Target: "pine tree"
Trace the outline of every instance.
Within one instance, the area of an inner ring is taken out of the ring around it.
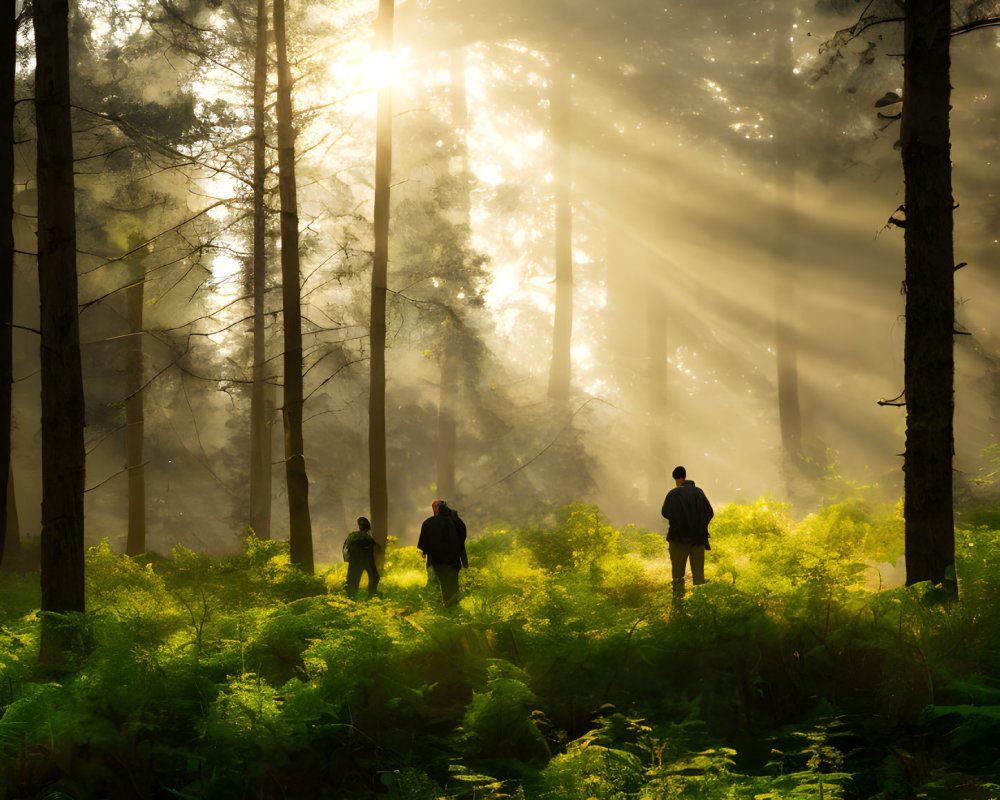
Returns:
[[[35,97],[38,150],[37,163],[38,203],[38,265],[41,306],[42,453],[42,505],[41,566],[42,610],[58,614],[84,611],[84,519],[83,498],[85,470],[84,429],[84,401],[80,353],[77,288],[73,136],[70,111],[69,73],[68,4],[66,0],[37,0],[34,10],[36,53]],[[56,623],[43,625],[42,660],[58,660],[63,646]]]

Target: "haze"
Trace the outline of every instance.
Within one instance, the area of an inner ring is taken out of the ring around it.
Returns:
[[[903,232],[886,222],[902,202],[902,178],[891,106],[874,107],[887,92],[901,93],[900,31],[884,24],[836,51],[821,46],[858,17],[862,4],[757,2],[474,3],[406,0],[397,4],[393,60],[372,57],[373,2],[300,2],[289,7],[289,45],[293,64],[305,368],[305,451],[317,561],[333,560],[356,515],[368,514],[368,284],[371,265],[376,88],[392,81],[394,119],[389,264],[387,403],[390,534],[411,544],[438,491],[437,457],[443,323],[461,326],[454,496],[472,535],[499,520],[525,521],[574,500],[597,503],[615,522],[663,527],[658,513],[673,465],[683,464],[716,506],[771,494],[806,511],[851,483],[870,487],[890,503],[901,495],[904,410],[877,404],[902,392]],[[194,28],[178,33],[163,5],[80,2],[74,35],[80,300],[87,416],[87,537],[123,549],[126,520],[124,294],[138,258],[145,276],[144,367],[147,549],[166,552],[176,543],[216,551],[233,551],[247,524],[251,358],[248,187],[252,62],[245,25],[229,4],[176,4]],[[955,467],[963,481],[974,479],[998,433],[997,267],[1000,232],[996,146],[1000,117],[996,80],[1000,35],[992,28],[953,40],[952,150],[958,271],[956,364]],[[22,536],[39,533],[38,301],[33,258],[33,143],[18,145],[18,263],[15,286],[13,466]],[[556,192],[567,175],[572,212],[573,321],[570,395],[554,400],[549,393],[555,302]],[[779,323],[791,332],[804,462],[790,465],[782,447],[777,386]],[[280,371],[280,275],[274,255],[268,280],[268,356]],[[278,416],[275,420],[272,537],[288,537]],[[554,132],[554,97],[570,102],[564,130]],[[24,40],[21,96],[30,95],[30,42]],[[125,120],[132,134],[109,133],[110,120]]]

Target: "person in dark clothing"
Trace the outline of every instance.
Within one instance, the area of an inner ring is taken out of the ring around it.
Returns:
[[[703,491],[692,481],[686,479],[686,469],[682,466],[677,466],[672,473],[676,486],[666,495],[661,513],[669,522],[667,539],[672,571],[672,582],[674,597],[681,598],[684,594],[687,563],[690,559],[693,585],[704,585],[704,552],[710,549],[708,525],[714,514],[712,507]]]
[[[418,540],[417,547],[423,553],[427,565],[429,582],[432,573],[440,585],[443,605],[448,606],[454,603],[458,593],[458,576],[460,568],[469,566],[465,545],[467,531],[464,523],[445,501],[437,500],[432,505],[433,515],[423,522]]]
[[[369,596],[376,594],[380,577],[375,560],[376,550],[378,546],[371,533],[371,525],[368,519],[360,516],[357,520],[358,529],[348,535],[343,546],[343,558],[348,564],[348,569],[346,581],[348,596],[355,597],[359,588],[362,574],[368,573],[368,586]]]

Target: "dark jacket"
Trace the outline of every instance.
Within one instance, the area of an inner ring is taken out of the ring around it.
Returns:
[[[369,531],[355,531],[349,534],[343,545],[343,559],[345,562],[356,561],[360,563],[365,562],[374,554],[377,548],[377,544]]]
[[[468,567],[468,560],[465,549],[466,525],[456,516],[437,515],[427,518],[422,525],[417,546],[426,556],[428,565],[441,565],[452,566],[457,569],[463,566]]]
[[[708,523],[715,514],[704,492],[690,480],[685,480],[681,485],[671,490],[665,498],[661,513],[670,523],[666,540],[701,545],[708,545]]]

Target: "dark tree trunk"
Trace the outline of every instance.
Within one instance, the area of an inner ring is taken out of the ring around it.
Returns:
[[[952,480],[954,396],[953,391],[954,363],[953,347],[954,311],[953,205],[951,179],[949,114],[950,90],[950,3],[945,0],[907,0],[905,7],[903,107],[901,129],[901,148],[905,185],[905,303],[904,382],[906,405],[906,432],[904,494],[906,584],[924,581],[943,582],[954,563],[954,534]]]
[[[389,207],[392,146],[392,86],[386,85],[379,88],[376,139],[374,216],[374,249],[371,294],[370,325],[370,346],[371,350],[369,424],[370,507],[373,536],[384,548],[389,528],[386,456],[385,365],[387,269],[388,260]],[[376,25],[376,48],[387,54],[392,53],[394,0],[379,0],[379,10]]]
[[[284,332],[284,388],[283,411],[286,477],[289,507],[290,535],[290,554],[292,562],[308,573],[313,573],[313,549],[308,494],[309,489],[304,457],[303,430],[303,353],[301,329],[301,305],[298,243],[299,239],[296,191],[294,133],[292,124],[291,79],[287,56],[284,0],[275,0],[273,10],[278,79],[277,104],[282,287]]]
[[[143,455],[144,421],[143,396],[143,337],[144,275],[141,256],[134,256],[138,265],[132,276],[133,282],[126,290],[127,318],[130,332],[127,338],[126,369],[127,392],[125,401],[128,486],[128,524],[126,553],[132,557],[146,551],[146,527],[145,482]]]
[[[8,464],[6,490],[6,513],[3,532],[4,536],[2,548],[2,563],[10,563],[15,561],[19,558],[21,551],[19,517],[17,509],[13,467],[12,461]]]
[[[250,526],[260,539],[270,539],[271,505],[271,451],[273,416],[273,391],[267,369],[265,337],[266,255],[265,180],[266,171],[265,148],[265,111],[267,72],[267,0],[257,0],[254,82],[253,199],[252,285],[253,301],[253,356],[251,405]]]
[[[13,7],[6,7],[0,15],[0,54],[2,61],[0,68],[0,481],[4,484],[0,497],[5,498],[0,517],[0,566],[7,555],[6,545],[8,506],[12,494],[7,485],[10,476],[11,424],[13,277],[14,256],[13,217],[14,144],[13,134],[16,57],[16,20]]]
[[[571,352],[573,313],[572,215],[571,196],[571,93],[569,68],[562,59],[556,59],[552,66],[551,109],[551,131],[554,163],[553,172],[555,216],[555,306],[553,329],[553,348],[550,368],[548,393],[554,400],[568,399],[571,373]]]
[[[85,477],[84,410],[78,317],[72,132],[70,110],[68,39],[68,5],[66,0],[36,0],[34,11],[36,51],[35,99],[37,136],[38,235],[41,347],[42,465],[41,610],[60,613],[84,611],[84,481]],[[56,624],[45,624],[42,635],[42,660],[57,660],[64,644]]]

